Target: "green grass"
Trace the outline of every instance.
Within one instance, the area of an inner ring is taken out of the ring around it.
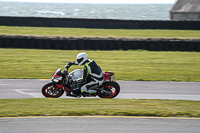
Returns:
[[[8,117],[31,116],[73,116],[96,115],[100,115],[123,116],[151,116],[168,117],[173,116],[200,117],[200,101],[196,101],[174,100],[139,100],[131,99],[133,100],[123,99],[66,99],[51,99],[48,98],[44,99],[0,99],[0,117]]]
[[[162,52],[140,51],[86,51],[90,58],[95,60],[101,67],[105,71],[112,71],[116,74],[117,80],[124,80],[147,81],[189,81],[200,82],[200,52]],[[54,71],[60,67],[64,69],[65,61],[75,61],[76,55],[80,52],[84,52],[75,50],[72,51],[68,50],[56,50],[22,49],[6,49],[0,48],[0,78],[4,79],[15,78],[19,79],[24,78],[49,79]],[[73,70],[78,68],[82,70],[82,66],[74,66],[69,70]]]
[[[0,35],[10,34],[33,35],[41,35],[50,36],[48,35],[55,36],[87,36],[110,37],[146,37],[151,38],[155,37],[164,38],[168,37],[171,38],[177,38],[181,37],[192,38],[196,38],[200,39],[200,30],[143,30],[129,29],[131,30],[125,29],[96,29],[76,28],[58,28],[38,27],[24,27],[4,26],[0,26]]]

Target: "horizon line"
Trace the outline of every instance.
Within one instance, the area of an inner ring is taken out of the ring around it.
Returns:
[[[48,2],[43,1],[39,2],[41,1],[19,1],[15,0],[11,1],[0,0],[0,2],[12,2],[27,3],[60,3],[75,4],[174,4],[172,3],[97,3],[93,2],[95,3],[91,2],[58,2],[60,1],[56,2],[49,1],[51,2],[46,1]]]
[[[24,3],[53,3],[51,4],[55,3],[59,4],[57,3],[64,4],[175,4],[173,3],[77,3],[79,2],[75,3],[61,2],[36,2],[30,1],[32,2],[26,1],[0,1],[1,2],[11,2]]]

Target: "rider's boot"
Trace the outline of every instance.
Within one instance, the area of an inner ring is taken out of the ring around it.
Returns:
[[[67,92],[66,96],[78,97],[80,95],[68,93]]]
[[[111,95],[111,92],[100,89],[97,91],[98,96],[99,95],[107,96]]]
[[[92,95],[88,92],[83,92],[80,94],[84,97],[87,97]]]

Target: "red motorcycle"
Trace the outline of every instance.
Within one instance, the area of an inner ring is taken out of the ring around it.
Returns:
[[[66,94],[66,96],[79,97],[83,96],[86,97],[83,95],[81,95],[81,91],[80,89],[82,85],[78,84],[73,82],[73,80],[77,79],[83,75],[83,71],[79,69],[77,69],[69,73],[68,72],[68,71],[71,66],[67,62],[65,68],[67,69],[63,71],[62,71],[60,67],[52,76],[52,81],[46,84],[42,87],[42,94],[46,97],[57,98],[63,95],[64,91]],[[97,93],[89,95],[89,97],[94,97],[98,96],[101,98],[112,98],[116,97],[119,93],[120,91],[120,87],[118,83],[117,84],[116,79],[113,72],[104,72],[104,80],[103,84],[93,89],[99,91],[103,91],[107,93],[99,94]],[[107,94],[108,95],[103,95],[103,94]]]

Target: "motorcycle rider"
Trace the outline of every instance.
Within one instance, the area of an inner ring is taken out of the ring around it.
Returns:
[[[88,55],[84,52],[81,53],[79,53],[76,58],[77,62],[73,62],[73,64],[77,65],[77,64],[81,66],[82,65],[84,65],[83,70],[83,77],[81,78],[79,78],[73,81],[75,83],[81,84],[81,92],[83,96],[87,96],[92,95],[97,93],[105,95],[110,95],[103,91],[97,90],[93,90],[97,87],[101,85],[102,85],[104,79],[103,74],[103,73],[102,69],[98,66],[94,60],[88,58]],[[71,61],[70,63],[72,63]]]

